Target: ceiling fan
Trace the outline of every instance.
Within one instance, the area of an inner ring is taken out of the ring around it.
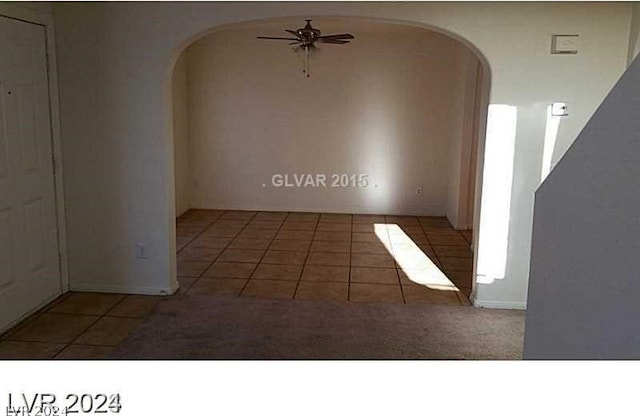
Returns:
[[[304,62],[303,72],[309,77],[310,73],[309,59],[311,55],[319,49],[315,43],[338,44],[347,44],[355,37],[351,34],[347,33],[327,35],[321,35],[321,31],[311,26],[311,19],[306,19],[306,25],[302,28],[296,30],[286,29],[284,30],[295,37],[276,37],[258,36],[257,39],[278,40],[285,40],[290,41],[289,45],[296,45],[295,50],[303,52]]]

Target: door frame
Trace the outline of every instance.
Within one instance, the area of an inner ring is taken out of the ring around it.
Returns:
[[[485,77],[483,72],[485,70],[481,62],[476,69],[474,88],[473,107],[473,114],[471,140],[471,155],[469,163],[470,168],[468,173],[470,177],[467,189],[467,203],[465,216],[467,228],[473,230],[477,233],[475,220],[475,206],[479,203],[476,198],[476,193],[478,169],[478,159],[480,156],[478,152],[479,137],[482,131],[481,120],[486,120],[486,114],[482,111],[486,106],[482,104],[489,101],[483,94],[483,89],[488,81]],[[472,249],[475,255],[476,251],[472,244]]]
[[[58,81],[54,26],[52,11],[42,12],[28,7],[30,3],[19,3],[7,4],[0,3],[0,16],[42,26],[45,30],[46,62],[47,67],[51,133],[51,145],[53,160],[53,167],[56,219],[58,250],[58,261],[60,277],[60,283],[61,295],[69,291],[69,274],[67,250],[66,220],[64,198],[61,133],[60,128],[60,115]],[[36,310],[45,305],[37,305]]]

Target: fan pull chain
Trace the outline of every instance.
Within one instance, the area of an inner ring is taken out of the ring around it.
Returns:
[[[303,59],[303,74],[306,74],[307,78],[310,76],[310,70],[309,53],[309,49],[310,48],[306,47],[302,50],[304,50]]]

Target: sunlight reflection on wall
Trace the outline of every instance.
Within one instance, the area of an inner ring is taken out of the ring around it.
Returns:
[[[490,284],[497,279],[504,279],[507,259],[508,240],[515,143],[517,118],[517,108],[513,106],[491,104],[488,113],[483,180],[477,263],[477,284]]]
[[[551,169],[552,159],[555,147],[561,116],[552,116],[552,106],[550,105],[547,110],[547,117],[545,131],[541,176],[541,183],[545,180]]]

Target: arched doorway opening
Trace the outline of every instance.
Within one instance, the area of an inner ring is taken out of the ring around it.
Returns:
[[[178,275],[187,287],[210,271],[215,262],[238,263],[238,270],[253,268],[250,272],[227,271],[226,279],[235,274],[248,281],[273,245],[265,243],[246,243],[245,250],[257,252],[225,256],[224,251],[243,250],[235,241],[251,223],[284,212],[318,213],[314,232],[325,233],[317,228],[322,214],[356,214],[350,218],[348,262],[325,267],[354,267],[353,243],[366,243],[360,232],[375,235],[377,247],[369,247],[374,255],[382,247],[392,256],[404,299],[403,278],[441,290],[442,275],[467,298],[473,289],[476,240],[471,230],[478,228],[482,167],[490,75],[487,61],[469,43],[435,29],[370,19],[318,17],[313,22],[328,33],[348,27],[357,40],[345,49],[330,48],[313,63],[314,73],[308,81],[302,76],[297,58],[286,46],[259,42],[254,37],[293,27],[303,19],[281,18],[225,26],[199,36],[177,57],[173,74],[174,149],[177,216],[189,213],[178,222]],[[206,233],[217,221],[238,221],[237,229]],[[301,238],[290,244],[296,250],[306,247],[308,260],[315,241],[312,234],[308,243]],[[424,268],[429,263],[442,273],[415,274],[413,266]],[[255,240],[276,240],[277,232],[263,232]],[[399,245],[407,246],[409,254],[397,255]],[[341,253],[336,248],[326,244],[327,253]],[[333,246],[345,246],[345,241],[333,241]],[[242,216],[244,210],[253,212],[255,216]],[[327,229],[346,230],[337,225]],[[367,186],[359,185],[363,175]]]

